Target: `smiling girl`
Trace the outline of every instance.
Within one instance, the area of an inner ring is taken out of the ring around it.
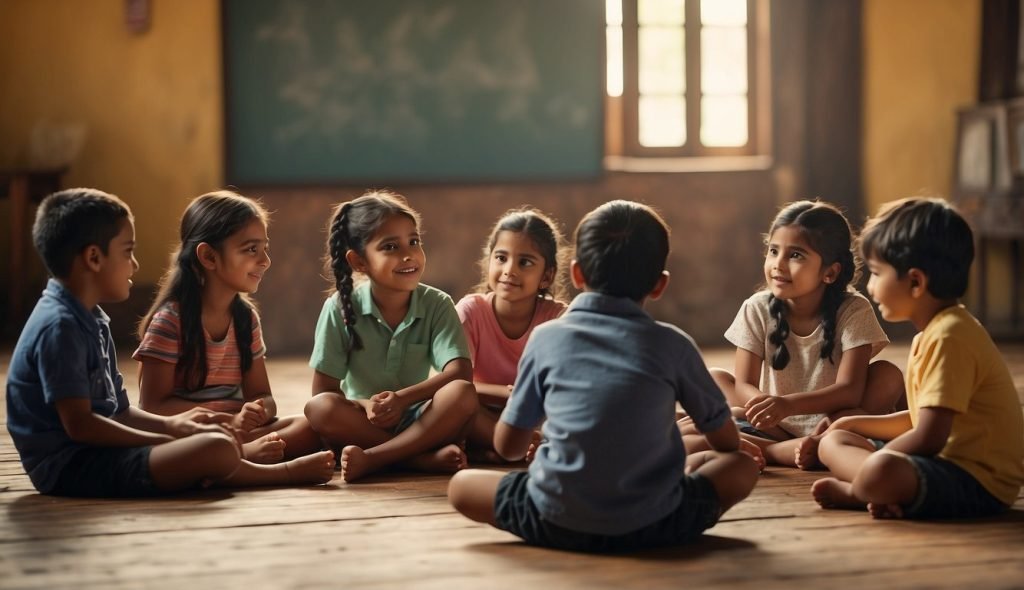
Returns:
[[[712,368],[712,375],[732,407],[744,438],[760,446],[768,463],[812,468],[804,441],[820,434],[834,417],[853,414],[878,414],[890,412],[903,394],[902,374],[893,364],[883,361],[869,362],[888,342],[868,300],[851,287],[860,272],[852,248],[852,233],[846,217],[833,205],[816,201],[798,201],[785,206],[775,218],[766,237],[764,265],[765,288],[746,300],[724,336],[736,347],[735,374]]]
[[[461,445],[466,435],[466,427],[477,410],[477,396],[473,387],[470,354],[451,298],[444,292],[419,282],[427,260],[422,247],[419,215],[399,195],[385,191],[373,191],[335,208],[329,223],[326,265],[335,292],[325,301],[318,321],[310,364],[314,371],[312,397],[304,411],[314,429],[332,446],[341,447],[342,476],[348,483],[388,466],[398,464],[424,471],[452,473],[466,467],[466,457]],[[354,275],[366,279],[355,285]]]
[[[264,357],[266,353],[259,318],[249,294],[256,292],[270,263],[266,210],[257,202],[229,191],[219,191],[194,198],[181,220],[181,244],[160,284],[160,291],[139,327],[140,345],[132,357],[140,362],[140,406],[147,411],[170,416],[198,406],[236,414],[231,425],[243,433],[245,459],[260,463],[274,463],[320,450],[320,442],[303,415],[277,417],[277,407],[271,391]]]
[[[491,462],[499,460],[493,449],[494,430],[501,410],[506,404],[517,373],[517,366],[530,335],[538,325],[562,315],[567,307],[563,300],[567,292],[563,273],[559,272],[563,241],[557,225],[551,218],[532,208],[512,209],[502,215],[492,229],[484,246],[481,260],[482,280],[473,293],[462,298],[456,306],[473,357],[473,379],[481,404],[469,434],[470,447],[481,450],[479,458]]]

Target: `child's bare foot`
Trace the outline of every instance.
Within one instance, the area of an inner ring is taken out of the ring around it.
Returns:
[[[877,519],[901,519],[904,517],[903,508],[898,504],[884,504],[868,503],[867,509],[871,516]]]
[[[364,450],[354,445],[349,445],[342,449],[340,461],[342,477],[347,482],[352,482],[369,473],[370,471],[370,462]]]
[[[475,449],[467,451],[467,456],[468,460],[474,463],[495,464],[503,464],[507,462],[493,449]]]
[[[299,457],[284,464],[291,483],[300,484],[319,484],[328,483],[334,475],[334,453],[330,451],[323,451]]]
[[[441,448],[412,457],[407,463],[411,467],[424,472],[454,473],[467,467],[467,460],[465,451],[457,444],[449,444]]]
[[[243,444],[243,450],[244,458],[250,462],[262,464],[269,464],[281,462],[284,457],[285,441],[281,439],[278,433],[273,432],[265,435],[255,440]]]
[[[811,435],[803,438],[796,448],[794,460],[797,467],[803,470],[816,470],[823,467],[818,458],[818,448],[821,438],[821,434],[816,435]]]
[[[763,472],[766,467],[766,461],[762,449],[754,443],[742,437],[740,439],[740,450],[752,456],[757,464],[759,472]]]
[[[857,499],[852,492],[852,484],[833,478],[824,478],[816,481],[812,484],[811,491],[813,498],[822,508],[829,509],[835,508],[858,509],[865,509],[865,503]]]

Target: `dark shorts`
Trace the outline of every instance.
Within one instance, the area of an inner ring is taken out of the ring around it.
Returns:
[[[427,400],[413,404],[405,409],[402,414],[399,421],[392,430],[392,434],[396,435],[407,429],[420,418],[427,407]]]
[[[683,499],[675,511],[658,521],[640,529],[620,535],[605,535],[573,531],[551,523],[542,517],[527,490],[529,475],[527,471],[514,471],[503,477],[497,488],[495,502],[495,518],[498,528],[515,534],[531,545],[574,551],[601,553],[621,552],[689,543],[696,539],[707,529],[717,523],[721,511],[717,494],[709,479],[697,474],[686,475],[680,481]]]
[[[918,473],[919,489],[916,498],[904,511],[904,517],[918,519],[961,518],[970,518],[992,516],[1003,513],[1009,508],[992,495],[970,474],[953,463],[942,458],[905,455]]]
[[[745,419],[734,418],[735,423],[739,432],[765,439],[778,442],[781,440],[776,437],[766,432],[760,430],[753,426],[752,423]]]
[[[66,467],[61,471],[56,487],[49,493],[61,496],[111,498],[155,496],[161,494],[150,477],[149,459],[152,446],[127,448],[87,448],[77,451]]]

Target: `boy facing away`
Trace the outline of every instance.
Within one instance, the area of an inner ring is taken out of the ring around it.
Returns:
[[[886,321],[910,321],[919,332],[913,340],[906,376],[908,410],[885,416],[860,416],[841,418],[831,426],[817,449],[820,459],[837,477],[818,480],[811,488],[815,500],[824,507],[865,508],[876,518],[925,518],[978,517],[999,514],[1013,504],[1024,481],[1024,422],[1017,393],[1007,366],[985,329],[957,300],[966,292],[973,251],[973,235],[965,220],[951,207],[940,199],[912,198],[887,204],[867,223],[860,239],[860,248],[871,274],[867,288]]]
[[[508,473],[478,470],[460,471],[451,480],[447,494],[454,507],[470,518],[510,532],[535,545],[582,551],[625,551],[692,541],[753,490],[759,471],[752,456],[739,452],[739,438],[726,402],[708,372],[692,339],[674,326],[654,321],[641,307],[646,300],[660,297],[670,278],[664,269],[669,249],[669,230],[658,214],[644,205],[614,200],[589,213],[575,230],[576,257],[569,268],[574,285],[583,290],[562,317],[537,327],[522,356],[515,387],[494,433],[495,450],[508,461],[523,459],[535,429],[544,419],[542,442],[528,470]],[[714,449],[687,457],[676,428],[674,409],[678,400]]]
[[[132,215],[126,204],[116,197],[94,189],[70,189],[50,195],[40,204],[33,229],[34,244],[52,277],[20,335],[11,360],[6,388],[7,426],[27,473],[38,492],[57,495],[101,497],[145,496],[215,484],[244,485],[327,482],[333,476],[333,455],[329,451],[273,466],[254,465],[240,459],[240,445],[233,432],[225,426],[232,416],[198,409],[165,418],[130,406],[119,369],[107,317],[98,304],[126,300],[138,265],[134,256],[135,234]]]

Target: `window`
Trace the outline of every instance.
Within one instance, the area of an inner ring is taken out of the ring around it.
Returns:
[[[679,157],[755,155],[767,154],[767,53],[767,0],[606,0],[608,64],[608,151],[609,155]]]

